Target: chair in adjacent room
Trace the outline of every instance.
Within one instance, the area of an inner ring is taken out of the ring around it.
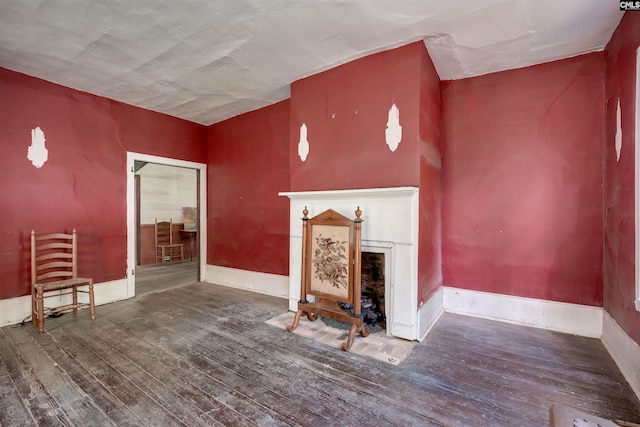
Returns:
[[[182,242],[174,243],[173,225],[172,220],[160,222],[156,219],[155,224],[156,264],[159,260],[162,263],[167,262],[171,262],[179,260],[184,261],[184,255]]]
[[[95,319],[95,310],[93,284],[93,278],[78,277],[77,270],[77,235],[74,228],[72,234],[56,233],[37,235],[33,229],[31,233],[31,272],[32,294],[32,324],[37,325],[40,333],[44,332],[44,317],[70,311],[76,314],[79,307],[89,307],[91,320]],[[45,307],[45,299],[50,302],[52,297],[56,298],[58,302],[62,300],[63,304],[53,307]],[[79,292],[87,294],[88,302],[79,302],[78,297]],[[71,298],[61,298],[65,295],[71,295]]]

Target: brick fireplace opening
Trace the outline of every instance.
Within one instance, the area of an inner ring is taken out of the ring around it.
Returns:
[[[361,267],[361,310],[365,325],[372,332],[377,332],[386,329],[385,285],[385,257],[384,253],[362,252]]]

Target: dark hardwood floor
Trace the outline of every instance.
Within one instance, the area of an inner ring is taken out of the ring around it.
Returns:
[[[335,349],[266,324],[265,320],[286,311],[286,301],[209,284],[197,283],[98,307],[96,320],[90,321],[86,311],[45,321],[46,332],[40,335],[32,325],[0,327],[0,426],[57,425],[169,426],[173,425],[280,426],[547,426],[549,406],[556,401],[608,418],[640,422],[640,404],[600,341],[547,331],[445,313],[425,341],[419,344],[399,367]]]

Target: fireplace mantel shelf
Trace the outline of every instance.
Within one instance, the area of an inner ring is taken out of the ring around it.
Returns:
[[[331,197],[345,197],[362,196],[366,197],[368,195],[377,196],[383,194],[390,196],[405,196],[413,194],[418,191],[418,187],[407,186],[405,187],[392,187],[376,188],[356,189],[334,190],[307,191],[289,192],[279,192],[278,196],[285,196],[291,199],[296,199],[303,198],[307,199]]]

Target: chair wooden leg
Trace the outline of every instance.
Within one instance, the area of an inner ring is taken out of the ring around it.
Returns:
[[[94,295],[93,284],[93,280],[89,280],[89,292],[90,312],[90,316],[91,320],[95,320],[95,310]]]
[[[43,333],[44,331],[44,317],[43,294],[43,289],[38,287],[37,292],[37,307],[38,329],[39,333]]]
[[[37,320],[37,312],[38,308],[36,296],[36,291],[34,287],[32,285],[32,325],[36,326]]]
[[[74,285],[72,289],[73,303],[73,314],[75,315],[77,314],[78,294],[77,285]]]

